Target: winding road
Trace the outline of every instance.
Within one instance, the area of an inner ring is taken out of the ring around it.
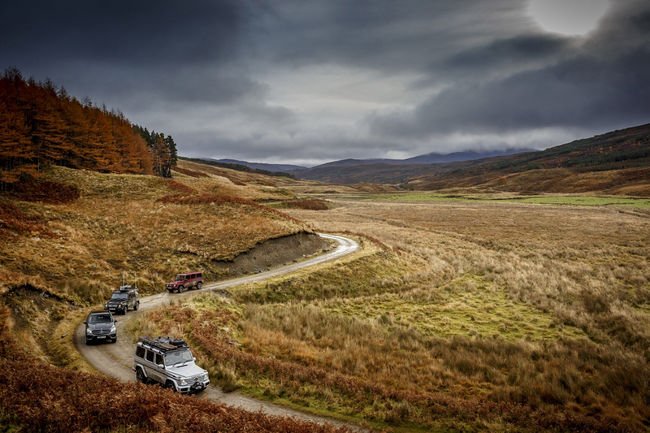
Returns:
[[[144,312],[166,305],[173,300],[193,295],[199,292],[221,290],[244,284],[259,282],[275,277],[285,275],[315,265],[334,260],[357,251],[359,247],[358,243],[351,239],[340,236],[318,233],[323,238],[337,241],[338,246],[333,250],[309,259],[256,274],[204,285],[201,290],[191,291],[179,294],[162,293],[141,298],[139,310],[118,318],[118,341],[114,344],[97,345],[89,346],[85,345],[85,328],[83,324],[77,327],[74,338],[76,348],[91,365],[100,372],[126,382],[135,382],[135,375],[132,369],[133,365],[134,345],[130,339],[120,329]],[[315,422],[320,424],[327,423],[337,426],[344,426],[356,430],[361,430],[354,426],[331,419],[308,414],[244,396],[237,392],[225,393],[211,384],[198,398],[204,398],[216,401],[227,405],[255,412],[262,412],[269,415],[288,416],[301,420]]]

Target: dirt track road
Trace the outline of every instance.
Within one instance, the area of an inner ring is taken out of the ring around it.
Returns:
[[[132,369],[133,363],[134,345],[129,337],[120,332],[120,328],[143,312],[165,305],[172,300],[181,298],[201,292],[225,289],[239,285],[262,281],[274,277],[288,274],[298,270],[336,259],[359,250],[359,245],[355,241],[344,237],[326,234],[318,234],[323,238],[335,240],[339,244],[337,248],[324,254],[307,260],[277,268],[257,274],[205,285],[201,291],[190,291],[180,294],[163,293],[141,298],[140,303],[140,309],[136,312],[130,312],[125,316],[118,316],[118,341],[114,344],[109,344],[86,346],[84,341],[85,337],[85,329],[83,324],[77,327],[75,335],[75,346],[82,356],[95,368],[102,373],[123,381],[135,381],[135,375]],[[356,430],[360,428],[337,421],[304,413],[244,396],[236,392],[224,393],[213,384],[197,398],[205,398],[250,411],[261,412],[271,415],[288,416],[302,420],[320,423],[329,423],[336,426],[345,426]]]

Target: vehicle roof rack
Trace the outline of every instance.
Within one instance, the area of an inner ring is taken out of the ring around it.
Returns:
[[[137,287],[135,287],[131,285],[121,285],[118,290],[115,291],[123,292],[127,292],[133,290],[137,290]]]
[[[174,350],[181,348],[187,348],[188,346],[186,342],[182,339],[168,337],[161,337],[153,338],[144,336],[139,338],[139,343],[155,348],[163,352]]]

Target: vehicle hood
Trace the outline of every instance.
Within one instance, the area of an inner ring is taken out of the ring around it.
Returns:
[[[203,374],[207,374],[207,371],[203,369],[197,365],[193,362],[190,362],[185,365],[176,367],[172,366],[166,367],[167,371],[181,377],[188,378]]]
[[[169,285],[174,286],[179,285],[183,283],[183,281],[176,281],[174,280],[167,283],[167,285]]]
[[[118,305],[123,303],[126,304],[127,302],[127,300],[110,300],[105,304],[110,305]]]
[[[93,330],[110,330],[113,325],[113,323],[108,322],[110,323],[103,323],[87,324],[87,328]]]

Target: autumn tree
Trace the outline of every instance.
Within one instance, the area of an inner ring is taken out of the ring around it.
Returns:
[[[105,106],[97,107],[87,98],[82,102],[70,96],[64,88],[59,89],[49,80],[39,83],[32,79],[25,80],[16,68],[6,70],[0,81],[0,187],[4,188],[27,177],[35,177],[46,167],[51,164],[108,172],[154,174],[171,178],[171,171],[176,162],[176,146],[172,137],[134,125],[119,112],[109,111]]]

